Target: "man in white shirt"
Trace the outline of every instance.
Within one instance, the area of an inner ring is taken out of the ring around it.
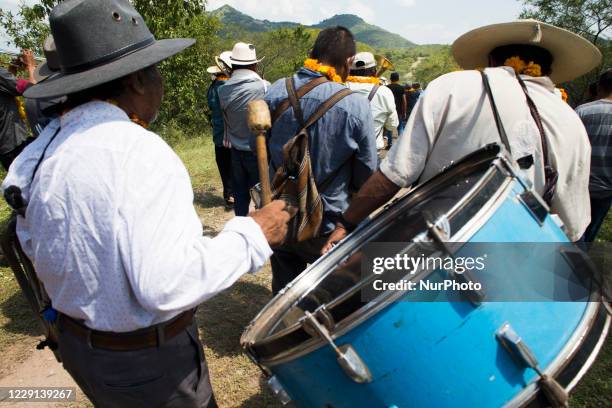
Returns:
[[[600,63],[601,55],[597,48],[581,37],[568,31],[534,20],[521,20],[514,22],[485,26],[466,33],[454,42],[452,49],[455,59],[463,68],[472,70],[446,74],[431,82],[410,116],[406,129],[382,163],[380,168],[360,190],[322,251],[327,251],[358,223],[396,194],[399,189],[430,179],[452,163],[489,143],[501,143],[481,75],[475,68],[489,65],[485,72],[489,79],[494,97],[511,146],[512,158],[527,165],[522,166],[524,174],[533,184],[538,194],[545,195],[546,183],[541,136],[517,77],[519,73],[540,115],[548,148],[548,161],[557,173],[556,191],[550,203],[551,211],[558,214],[564,222],[570,239],[578,241],[590,220],[588,188],[590,156],[590,146],[584,127],[575,113],[556,93],[554,84],[571,80],[588,72]],[[503,65],[516,65],[515,69]]]
[[[376,75],[376,69],[377,65],[374,55],[369,52],[360,52],[355,55],[351,67],[350,75],[347,79],[346,83],[349,88],[355,92],[363,95],[368,98],[370,105],[374,122],[374,134],[376,138],[376,147],[378,151],[385,147],[384,138],[384,131],[387,130],[397,135],[397,128],[399,121],[395,105],[395,100],[392,91],[385,86],[381,86],[380,80]]]
[[[193,316],[197,305],[228,287],[243,274],[257,271],[272,253],[270,246],[283,241],[288,218],[282,202],[275,202],[250,216],[231,219],[216,238],[205,238],[193,204],[193,194],[188,172],[174,151],[158,136],[145,128],[156,117],[163,95],[163,83],[156,64],[193,44],[193,39],[155,40],[141,17],[127,0],[67,0],[54,7],[49,19],[61,63],[61,74],[27,90],[26,97],[43,98],[68,94],[64,114],[50,123],[14,162],[3,184],[4,194],[21,200],[9,200],[18,212],[17,233],[21,244],[58,313],[59,353],[66,368],[95,406],[132,407],[216,407],[201,344]],[[96,44],[95,49],[78,44]]]

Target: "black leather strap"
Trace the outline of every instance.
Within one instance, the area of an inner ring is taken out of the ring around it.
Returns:
[[[512,153],[511,148],[507,135],[497,108],[488,78],[484,71],[480,71],[482,78],[484,87],[488,96],[491,106],[500,138],[505,147],[510,155],[511,157]]]

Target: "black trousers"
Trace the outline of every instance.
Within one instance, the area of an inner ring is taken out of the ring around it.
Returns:
[[[232,162],[231,149],[223,146],[215,146],[215,155],[217,166],[219,171],[223,186],[223,196],[225,200],[233,196],[232,189]]]
[[[272,290],[274,296],[289,283],[305,270],[308,265],[316,261],[321,255],[321,249],[327,241],[328,235],[293,244],[284,245],[274,249],[271,259],[272,275]]]
[[[162,407],[166,408],[213,408],[217,406],[211,387],[208,370],[195,321],[189,327],[160,346],[132,351],[111,351],[93,348],[82,339],[62,330],[60,324],[59,349],[64,367],[91,401],[95,407],[144,408]]]

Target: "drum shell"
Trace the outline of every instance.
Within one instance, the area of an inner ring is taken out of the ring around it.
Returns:
[[[567,354],[579,337],[575,334],[586,329],[593,309],[588,302],[488,302],[477,307],[467,302],[420,302],[398,301],[334,334],[336,345],[351,344],[372,373],[372,382],[365,384],[356,384],[341,369],[331,348],[321,343],[316,349],[299,352],[281,359],[259,362],[277,377],[297,406],[307,407],[465,406],[480,407],[502,406],[516,399],[538,377],[534,370],[521,368],[495,338],[495,331],[508,321],[538,358],[540,367],[545,369],[559,363],[559,358],[568,358]],[[483,225],[472,226],[471,242],[568,242],[565,234],[549,215],[540,225],[517,197],[526,190],[517,179],[512,179],[486,216],[478,217]],[[549,271],[551,280],[555,279],[554,271]],[[508,271],[512,272],[512,262],[508,262]]]

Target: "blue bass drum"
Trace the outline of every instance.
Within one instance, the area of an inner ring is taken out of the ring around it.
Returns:
[[[405,301],[409,292],[385,291],[373,300],[364,300],[361,291],[372,282],[373,277],[362,274],[361,267],[365,247],[372,242],[404,242],[404,254],[430,241],[448,245],[471,242],[562,243],[569,244],[566,236],[545,205],[515,173],[496,146],[487,146],[462,160],[439,175],[391,203],[303,273],[269,303],[256,317],[243,334],[241,342],[247,353],[270,379],[270,385],[282,402],[292,401],[298,407],[334,408],[381,407],[480,407],[560,405],[593,362],[605,339],[611,320],[599,299],[589,293],[578,301],[487,301],[486,294],[474,291],[461,301]],[[535,266],[525,272],[558,288],[558,277],[572,275],[577,268],[572,257],[556,252],[546,261],[555,268]],[[498,267],[504,273],[486,277],[483,288],[517,274],[514,259],[505,259]],[[417,281],[433,277],[439,271],[424,270],[408,278]]]

